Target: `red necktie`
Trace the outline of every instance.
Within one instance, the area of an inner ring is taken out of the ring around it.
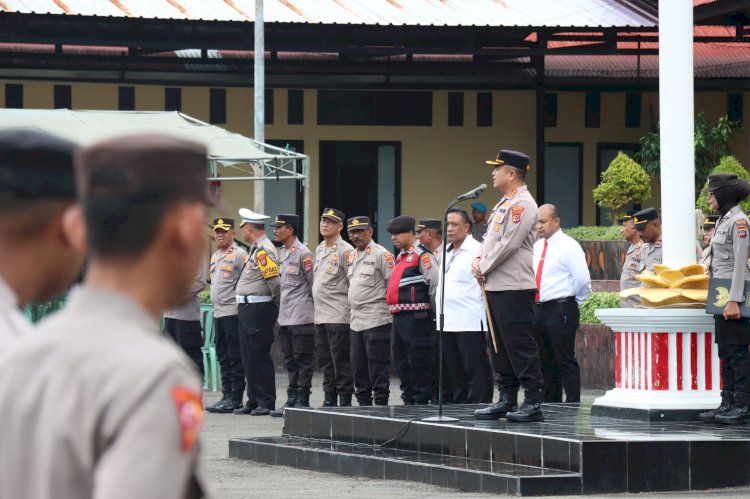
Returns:
[[[538,265],[536,275],[536,282],[537,292],[535,296],[535,302],[538,302],[540,299],[540,290],[541,290],[540,286],[543,268],[547,249],[548,245],[548,241],[546,238],[544,241],[544,247]]]

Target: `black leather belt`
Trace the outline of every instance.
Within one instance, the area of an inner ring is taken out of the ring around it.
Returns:
[[[542,309],[550,307],[554,305],[563,304],[570,302],[576,303],[575,297],[571,296],[567,296],[569,297],[565,297],[551,300],[542,302],[536,302],[535,305],[538,308]]]

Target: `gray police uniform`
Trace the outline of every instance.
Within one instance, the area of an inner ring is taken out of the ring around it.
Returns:
[[[211,297],[214,308],[214,326],[217,354],[221,370],[222,390],[226,396],[241,403],[245,384],[240,352],[239,337],[238,309],[235,286],[247,258],[247,253],[236,244],[232,244],[226,251],[217,250],[211,258],[209,271],[211,287]]]
[[[478,223],[472,223],[472,235],[477,241],[482,242],[486,233],[488,229],[488,222],[482,222]]]
[[[274,367],[270,352],[274,339],[273,329],[278,316],[278,306],[280,298],[280,282],[277,251],[272,242],[264,234],[252,247],[236,286],[236,300],[238,304],[239,325],[240,331],[239,339],[242,362],[247,383],[248,404],[273,410],[276,402],[275,375]]]
[[[643,246],[646,243],[639,242],[639,245],[632,245],[628,248],[621,274],[620,281],[620,291],[641,286],[641,282],[633,277],[641,271],[639,271]],[[626,298],[621,298],[620,303],[620,308],[632,308],[640,305],[640,298],[637,296]]]
[[[314,258],[311,252],[295,237],[293,244],[289,248],[281,247],[280,255],[281,299],[278,319],[280,336],[285,363],[288,373],[289,389],[310,390],[313,371],[314,351],[314,332],[315,310],[312,293],[314,274]]]
[[[638,267],[638,273],[641,273],[645,271],[654,272],[654,264],[662,264],[662,241],[661,237],[654,243],[642,243],[641,252],[642,257]]]
[[[349,283],[348,300],[351,307],[351,362],[356,390],[356,397],[360,405],[372,405],[374,395],[375,405],[388,405],[390,380],[388,371],[391,355],[391,326],[392,318],[386,300],[387,283],[395,265],[394,256],[383,247],[371,240],[364,250],[354,250],[349,254],[346,264]]]
[[[207,278],[207,268],[204,264],[199,271],[194,282],[189,291],[187,301],[164,310],[164,329],[177,343],[194,363],[202,378],[204,374],[203,355],[201,350],[204,343],[200,318],[200,304],[199,293],[205,289]]]
[[[315,307],[315,348],[318,359],[318,364],[323,373],[323,389],[325,393],[335,395],[349,395],[349,400],[354,392],[354,382],[350,360],[350,346],[349,331],[350,309],[347,297],[349,285],[346,269],[346,261],[354,248],[339,236],[332,246],[328,247],[325,241],[321,242],[315,252],[314,279],[312,290]]]
[[[74,499],[89,497],[124,498],[148,497],[171,498],[199,497],[205,484],[197,439],[204,415],[201,400],[202,381],[198,379],[191,361],[171,341],[160,334],[156,320],[139,305],[122,295],[91,287],[84,287],[72,292],[65,308],[17,343],[14,353],[1,363],[0,404],[14,411],[4,411],[0,437],[4,451],[0,453],[0,497]]]

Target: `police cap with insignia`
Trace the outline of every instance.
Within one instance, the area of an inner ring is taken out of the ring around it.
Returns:
[[[420,232],[423,230],[429,229],[441,231],[442,229],[442,222],[441,220],[429,218],[430,219],[421,219],[417,222],[416,227],[416,232]]]
[[[350,218],[347,222],[348,227],[348,231],[354,231],[367,229],[372,227],[371,225],[370,218],[366,216],[359,216],[357,217]]]
[[[497,167],[502,166],[507,166],[515,168],[519,170],[526,171],[530,170],[530,159],[526,154],[512,150],[499,150],[496,160],[488,160],[486,163]]]
[[[627,210],[623,216],[623,217],[619,218],[618,221],[621,224],[627,221],[632,219],[634,214],[635,215],[638,211],[639,210]]]
[[[636,212],[633,216],[633,222],[634,228],[639,230],[645,227],[645,226],[649,221],[656,220],[659,218],[658,210],[655,208],[649,208]]]
[[[271,225],[273,227],[280,227],[285,225],[289,225],[293,226],[296,231],[299,226],[300,218],[297,214],[277,214],[274,221]]]
[[[235,224],[234,219],[230,218],[218,218],[213,220],[213,230],[218,230],[216,229],[227,231],[234,228]]]
[[[247,223],[255,225],[264,225],[269,218],[269,216],[257,213],[247,208],[242,208],[238,211],[241,218],[240,227],[242,227]]]
[[[0,199],[13,200],[36,199],[74,199],[76,195],[74,168],[74,160],[77,144],[39,130],[16,128],[12,129],[0,130]]]
[[[719,215],[710,215],[705,218],[703,222],[703,229],[710,229],[715,228],[716,225],[719,218]]]
[[[398,234],[408,232],[413,232],[415,229],[416,222],[415,218],[407,215],[402,215],[394,218],[389,221],[386,228],[387,232],[391,234]]]
[[[328,219],[338,223],[343,223],[346,218],[343,212],[334,208],[325,208],[321,214],[321,218]]]

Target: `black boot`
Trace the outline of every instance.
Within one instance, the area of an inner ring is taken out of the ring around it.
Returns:
[[[243,408],[242,399],[242,393],[238,394],[234,394],[227,399],[224,404],[218,406],[212,411],[215,413],[233,413],[237,409]]]
[[[387,394],[385,395],[376,395],[374,401],[375,405],[380,406],[387,406],[389,401],[389,395]]]
[[[363,396],[357,396],[357,401],[359,406],[371,406],[373,405],[373,401],[371,396],[369,395],[365,395]]]
[[[726,390],[721,390],[721,403],[719,407],[709,411],[703,412],[698,415],[698,420],[705,422],[715,422],[715,417],[720,414],[724,414],[734,407],[734,399],[733,392]]]
[[[337,405],[337,397],[336,393],[329,392],[325,392],[324,395],[324,400],[323,407],[336,407]]]
[[[352,395],[350,394],[340,394],[339,397],[339,406],[342,407],[351,407],[352,405]]]
[[[508,422],[526,422],[543,421],[544,417],[541,408],[542,396],[541,389],[537,389],[535,390],[526,390],[525,393],[524,402],[521,407],[512,412],[507,413],[506,418]]]
[[[257,403],[252,403],[248,401],[243,407],[234,410],[233,413],[237,415],[250,415],[258,407]]]
[[[284,409],[288,407],[294,407],[296,403],[297,399],[297,388],[295,387],[293,388],[287,388],[287,393],[288,397],[286,402],[279,409],[271,411],[270,414],[273,417],[282,417],[284,413]]]
[[[310,388],[299,388],[297,393],[297,397],[296,404],[293,406],[296,408],[308,408],[310,407],[309,403],[309,399],[311,391]]]
[[[227,393],[225,391],[222,395],[222,398],[218,401],[210,405],[205,407],[205,411],[213,413],[217,407],[226,403],[230,397],[231,396]]]
[[[507,413],[511,412],[517,409],[517,397],[518,391],[513,389],[501,388],[500,397],[498,402],[482,409],[476,410],[474,413],[474,418],[482,420],[496,420],[500,418],[505,417]]]
[[[726,424],[744,424],[750,422],[750,393],[742,392],[734,392],[734,407],[723,413],[715,415],[715,421]]]

